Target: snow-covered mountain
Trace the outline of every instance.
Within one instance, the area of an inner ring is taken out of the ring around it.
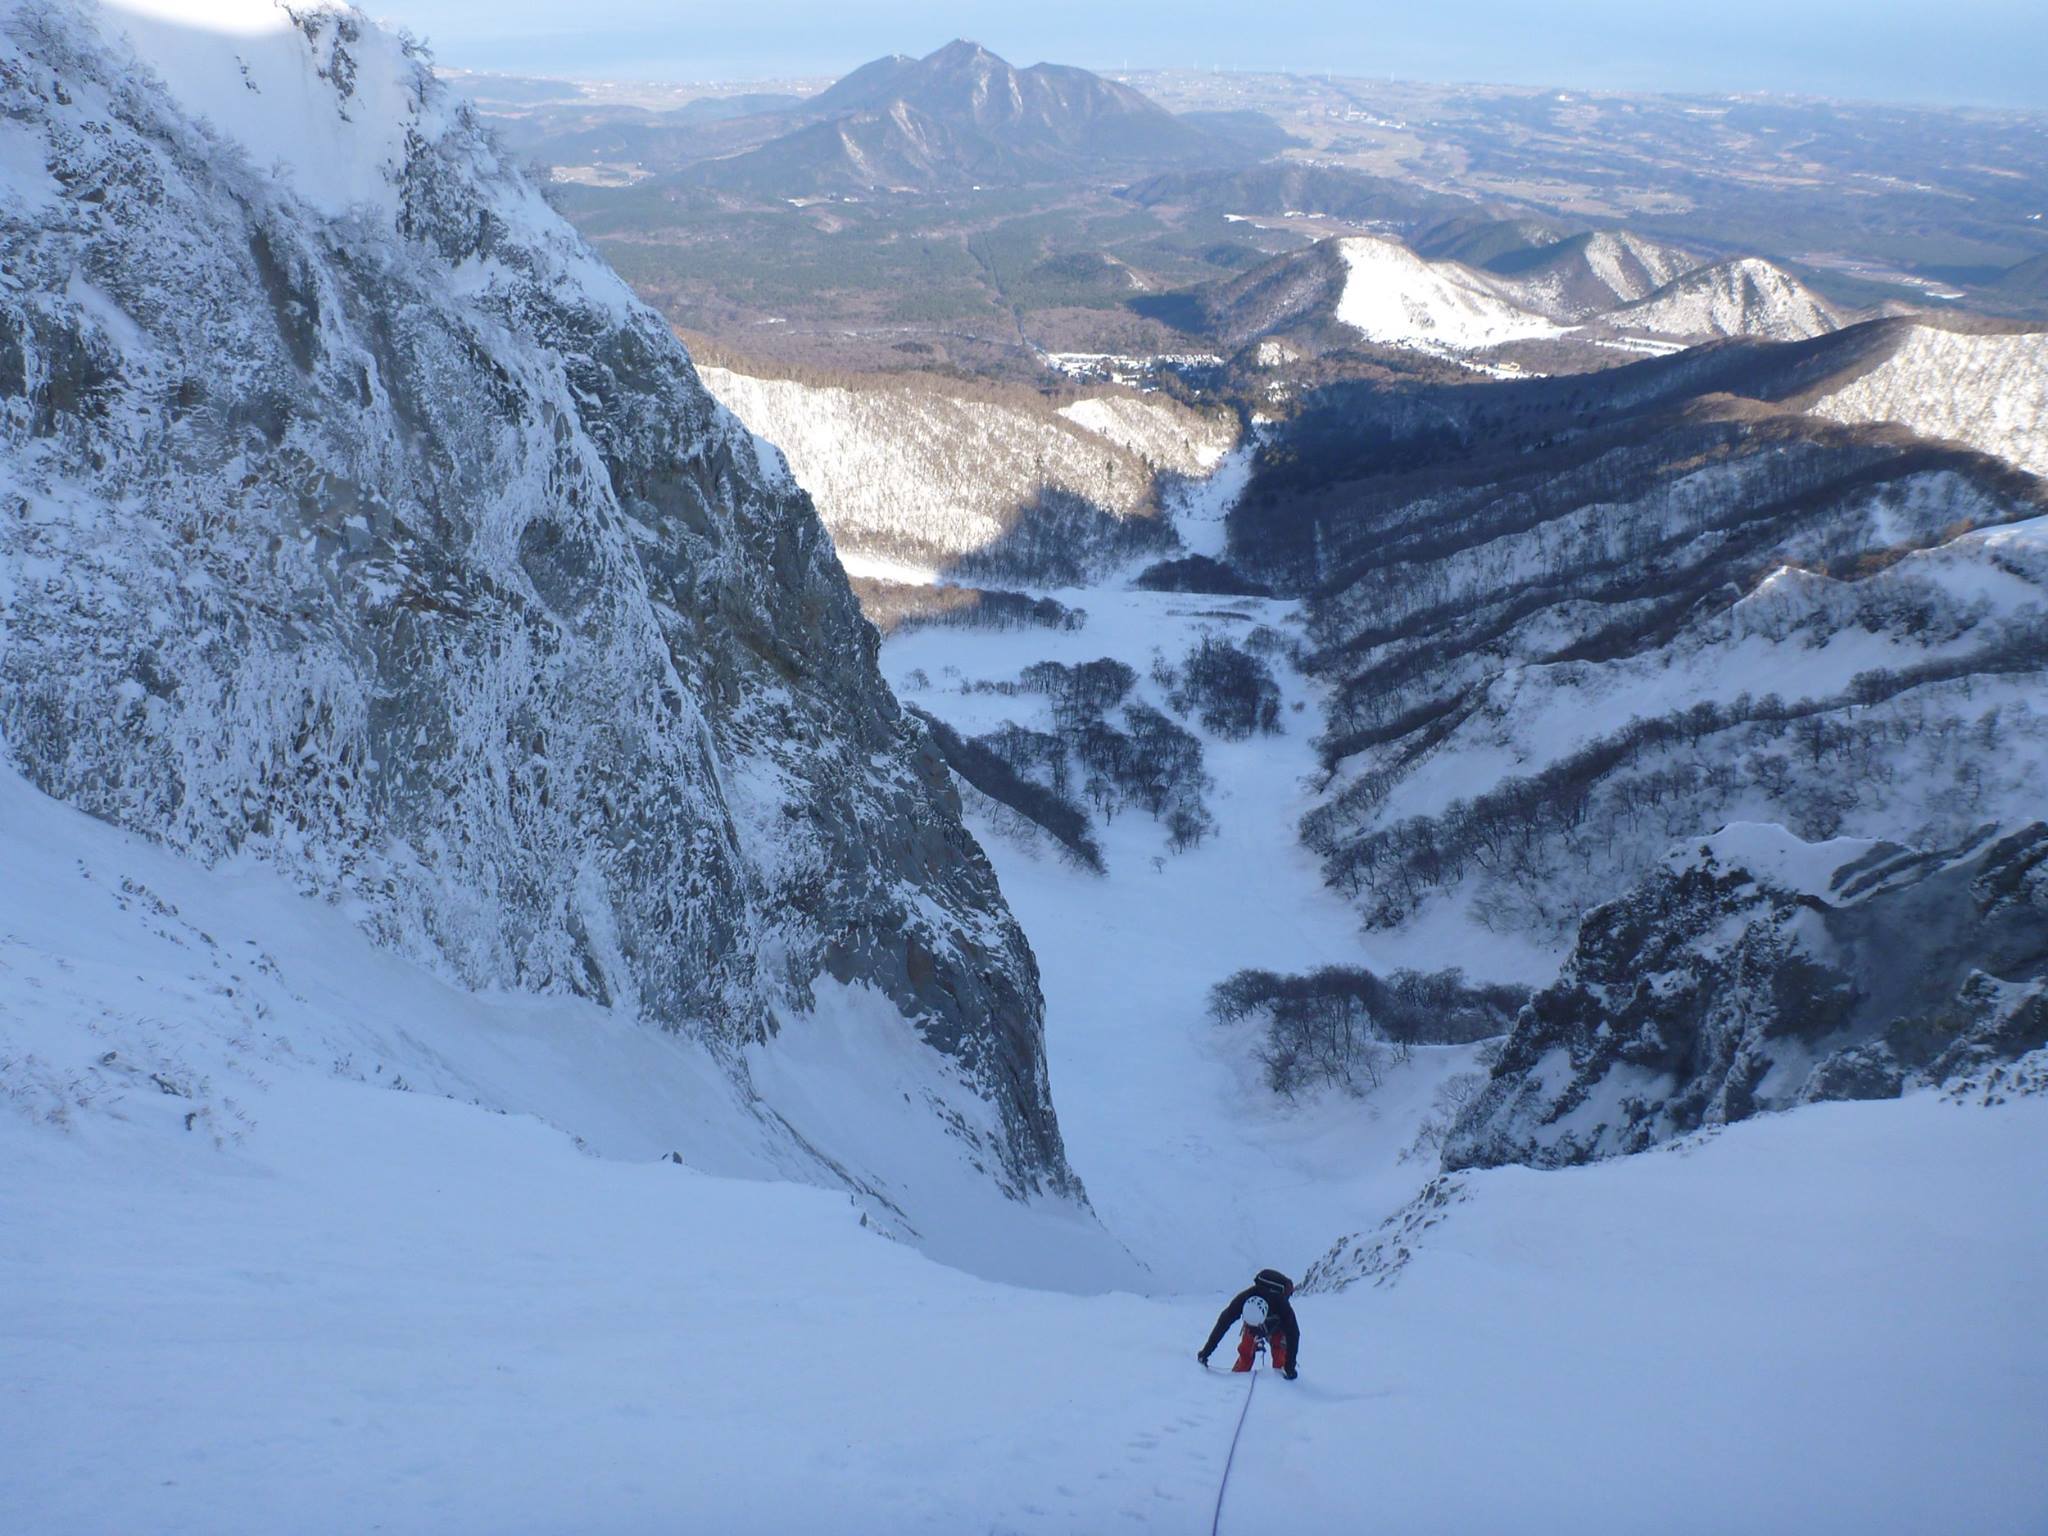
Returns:
[[[750,1051],[777,1037],[833,1039],[902,1064],[907,1114],[949,1127],[958,1161],[1015,1198],[1077,1198],[1048,1097],[1036,965],[919,724],[902,713],[876,671],[874,642],[810,504],[769,451],[705,393],[676,340],[552,213],[412,48],[347,9],[288,9],[260,1],[95,9],[12,0],[5,6],[5,278],[0,294],[0,730],[13,763],[42,791],[208,863],[252,858],[350,913],[380,942],[471,988],[577,995],[700,1042],[822,1179],[849,1185],[900,1230],[937,1218],[894,1197],[916,1173],[887,1124],[747,1089]]]
[[[1354,235],[1332,239],[1281,257],[1216,287],[1202,298],[1203,325],[1225,345],[1234,348],[1275,333],[1326,335],[1333,344],[1366,342],[1395,347],[1450,352],[1474,351],[1510,341],[1555,335],[1560,327],[1518,303],[1510,287],[1487,274],[1452,261],[1429,262],[1394,240]]]
[[[1510,341],[1554,335],[1557,327],[1508,298],[1498,286],[1456,263],[1427,262],[1397,242],[1356,236],[1336,243],[1346,274],[1333,311],[1335,320],[1372,342],[1400,346],[1439,346],[1456,350],[1476,350]]]
[[[1709,266],[1685,252],[1621,231],[1593,231],[1551,240],[1551,230],[1510,223],[1505,250],[1485,237],[1502,225],[1484,224],[1430,249],[1470,249],[1486,258],[1484,266],[1422,254],[1395,239],[1344,235],[1280,257],[1201,294],[1197,307],[1204,329],[1231,348],[1275,333],[1304,336],[1328,346],[1371,344],[1458,356],[1510,343],[1562,339],[1591,349],[1613,345],[1613,336],[1647,336],[1686,343],[1730,336],[1792,341],[1839,329],[1842,318],[1794,277],[1764,260],[1749,258]]]
[[[2031,1530],[2048,1501],[2048,1333],[2032,1324],[2048,1272],[2047,835],[2048,501],[2039,466],[2039,337],[1876,324],[1790,344],[1727,340],[1628,368],[1500,384],[1435,360],[1301,393],[1239,443],[1236,419],[1125,390],[1043,398],[946,382],[712,377],[718,405],[672,337],[549,212],[409,49],[350,12],[200,0],[0,0],[0,1530],[55,1536],[703,1529],[755,1533],[1353,1530],[1637,1532],[1649,1524],[1876,1533]],[[1325,243],[1242,292],[1345,348],[1369,325],[1454,360],[1494,328],[1563,325],[1478,264]],[[1303,1277],[1301,1379],[1202,1372],[1191,1358],[1223,1298],[1266,1264]],[[962,622],[866,626],[826,533],[872,570],[987,570],[1022,590],[915,589]],[[1553,266],[1602,283],[1588,244]]]
[[[1641,299],[1704,265],[1698,257],[1625,230],[1595,230],[1501,254],[1483,264],[1486,271],[1511,281],[1521,302],[1552,319],[1577,322]]]
[[[1574,380],[1412,391],[1332,390],[1278,432],[1230,526],[1233,557],[1275,588],[1315,591],[1313,667],[1336,687],[1323,754],[1329,773],[1304,832],[1376,928],[1418,934],[1487,933],[1472,964],[1545,980],[1583,913],[1650,870],[1672,844],[1736,819],[1781,823],[1808,840],[1850,835],[1925,847],[1955,846],[1982,825],[2036,820],[2048,722],[2040,703],[2048,624],[2042,484],[2014,466],[1883,427],[1846,427],[1784,406],[1868,376],[1898,338],[1883,325],[1791,347],[1727,346]]]
[[[1687,272],[1637,301],[1614,308],[1601,317],[1604,323],[1620,331],[1695,340],[1717,337],[1751,337],[1770,340],[1802,340],[1838,329],[1842,322],[1834,310],[1791,274],[1759,258],[1744,258]]]
[[[748,427],[780,446],[797,481],[810,493],[848,568],[865,575],[925,581],[937,573],[1001,580],[1077,582],[1111,562],[1171,551],[1178,543],[1162,508],[1162,491],[1212,473],[1235,444],[1238,426],[1227,413],[1194,411],[1159,396],[1099,393],[1056,408],[1026,390],[974,389],[936,379],[884,377],[811,382],[706,368],[705,383]]]
[[[1410,248],[1431,261],[1457,261],[1507,281],[1522,304],[1558,321],[1577,321],[1639,299],[1707,263],[1692,253],[1621,228],[1580,229],[1532,218],[1493,218],[1465,212],[1414,234]]]
[[[2004,459],[2039,476],[2048,477],[2048,332],[1965,328],[1918,322],[1892,322],[1878,329],[1876,344],[1865,365],[1822,382],[1803,403],[1815,415],[1849,423],[1896,423],[1926,437],[1955,441]]]

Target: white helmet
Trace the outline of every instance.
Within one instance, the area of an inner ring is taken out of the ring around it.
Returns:
[[[1267,1302],[1261,1297],[1254,1295],[1244,1302],[1241,1312],[1242,1321],[1248,1326],[1254,1329],[1262,1328],[1268,1323],[1269,1311]]]

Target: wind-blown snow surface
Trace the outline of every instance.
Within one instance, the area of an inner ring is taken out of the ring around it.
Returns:
[[[201,873],[6,780],[0,798],[17,877],[0,889],[0,1434],[0,1527],[44,1536],[573,1532],[1076,1533],[1134,1525],[1175,1536],[1206,1533],[1245,1383],[1191,1360],[1228,1280],[1181,1299],[1028,1291],[969,1277],[865,1231],[844,1196],[666,1163],[640,1115],[658,1097],[719,1118],[724,1080],[656,1054],[582,1005],[458,995],[358,940],[341,920],[253,872]],[[2048,1187],[2035,1177],[2048,1097],[1981,1109],[1921,1095],[1898,1103],[1820,1106],[1621,1162],[1550,1174],[1512,1168],[1465,1176],[1446,1220],[1423,1233],[1398,1283],[1303,1298],[1302,1379],[1259,1379],[1220,1529],[1344,1536],[1370,1516],[1405,1531],[1634,1531],[2027,1532],[2047,1508],[2048,1338],[2032,1319],[2048,1270]],[[1376,1217],[1276,1162],[1242,1181],[1296,1226]],[[1201,1121],[1136,1093],[1122,1104],[1153,1136],[1125,1150],[1154,1164],[1201,1150]],[[1217,1182],[1207,1220],[1227,1233],[1248,1190]],[[586,1146],[506,1102],[593,1130]],[[1108,1035],[1129,1012],[1105,1000],[1092,1023]]]
[[[1347,274],[1333,317],[1371,341],[1396,346],[1438,346],[1454,350],[1476,350],[1511,341],[1559,334],[1557,325],[1508,301],[1493,281],[1455,263],[1427,261],[1395,242],[1367,237],[1346,237],[1338,243]]]
[[[1898,422],[1925,436],[1958,441],[2007,460],[2035,474],[2048,478],[2048,331],[1989,335],[1915,324],[1880,363],[1806,405],[1815,414],[1843,422]]]

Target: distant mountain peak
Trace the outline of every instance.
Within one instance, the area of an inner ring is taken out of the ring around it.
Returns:
[[[961,37],[918,59],[890,56],[866,63],[803,104],[786,135],[709,167],[706,179],[723,186],[779,195],[810,191],[926,188],[996,181],[1018,182],[1176,167],[1241,164],[1255,155],[1223,137],[1177,118],[1141,93],[1081,68],[1043,63],[1019,69],[978,43]]]

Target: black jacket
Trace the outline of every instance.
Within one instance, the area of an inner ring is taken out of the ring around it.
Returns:
[[[1268,1304],[1267,1332],[1278,1330],[1287,1343],[1287,1361],[1295,1366],[1299,1363],[1300,1331],[1298,1320],[1289,1300],[1293,1284],[1276,1271],[1263,1270],[1251,1285],[1226,1304],[1201,1352],[1205,1356],[1212,1353],[1231,1325],[1239,1320],[1244,1304],[1256,1294]]]

